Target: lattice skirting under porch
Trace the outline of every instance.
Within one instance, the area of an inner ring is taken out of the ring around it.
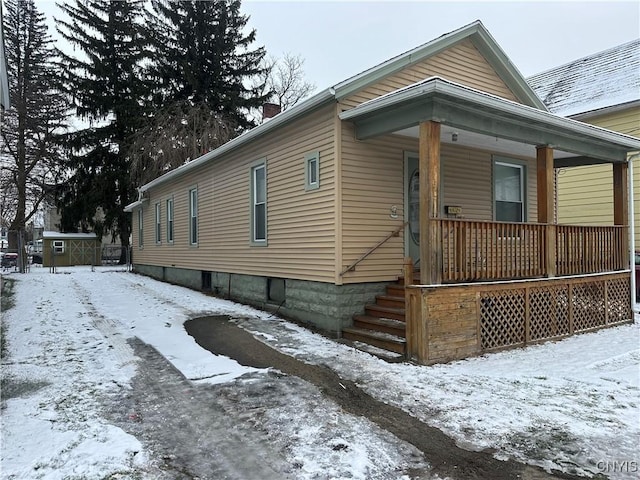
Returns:
[[[630,299],[630,280],[628,276],[613,278],[589,277],[559,280],[555,283],[528,283],[520,287],[508,287],[480,292],[478,309],[479,315],[479,334],[482,352],[509,347],[515,347],[539,341],[563,337],[577,333],[626,322],[632,318]]]

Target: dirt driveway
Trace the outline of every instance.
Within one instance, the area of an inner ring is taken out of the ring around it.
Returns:
[[[221,354],[234,359],[244,365],[259,368],[272,367],[287,375],[279,381],[286,382],[293,376],[317,386],[323,394],[349,413],[367,418],[395,436],[413,445],[424,454],[431,466],[430,470],[406,472],[412,477],[428,478],[432,475],[461,479],[522,479],[579,478],[565,474],[550,475],[542,470],[511,461],[500,461],[494,458],[490,452],[475,452],[462,449],[438,429],[429,426],[399,409],[375,400],[350,381],[340,378],[331,370],[325,367],[305,363],[276,351],[224,317],[206,317],[185,322],[186,331],[204,348],[216,354]]]

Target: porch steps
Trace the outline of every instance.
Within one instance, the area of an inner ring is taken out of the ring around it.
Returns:
[[[382,318],[386,318],[393,319],[405,322],[405,315],[404,308],[398,308],[383,306],[377,303],[372,305],[365,305],[365,313],[368,315]]]
[[[352,341],[360,342],[393,352],[404,355],[406,343],[404,339],[393,335],[383,333],[378,331],[362,329],[363,328],[348,327],[343,329],[343,337]]]
[[[376,304],[365,305],[365,313],[353,316],[353,326],[342,330],[343,338],[355,342],[363,343],[368,345],[404,356],[406,349],[406,337],[404,284],[399,281],[387,286],[385,294],[376,296]]]
[[[365,315],[355,315],[353,327],[369,330],[378,331],[400,337],[404,338],[406,326],[404,322],[398,320],[376,317]]]

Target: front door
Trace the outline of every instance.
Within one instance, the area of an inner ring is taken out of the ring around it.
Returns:
[[[405,215],[405,220],[408,224],[405,230],[405,255],[413,259],[414,265],[419,266],[420,253],[419,248],[420,223],[419,172],[419,163],[417,154],[405,154],[404,177],[404,193],[405,201],[404,209]]]

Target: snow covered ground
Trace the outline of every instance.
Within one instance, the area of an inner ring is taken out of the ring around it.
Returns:
[[[213,388],[263,378],[268,372],[245,367],[226,357],[215,356],[198,346],[182,327],[187,319],[214,314],[232,315],[239,325],[276,349],[309,363],[329,366],[344,378],[355,382],[372,396],[403,409],[424,422],[442,429],[466,449],[492,449],[498,458],[513,458],[527,463],[588,476],[601,473],[613,479],[638,478],[640,437],[640,327],[638,323],[581,335],[566,340],[430,367],[402,363],[390,364],[368,354],[330,340],[264,312],[115,269],[66,268],[53,275],[38,267],[25,275],[14,274],[14,307],[2,313],[7,355],[3,360],[1,475],[2,479],[165,478],[153,451],[104,415],[105,398],[116,398],[129,388],[141,365],[130,340],[135,337],[155,348],[194,385]],[[430,462],[414,449],[366,420],[348,415],[322,397],[314,398],[314,408],[295,408],[297,391],[294,387],[280,410],[271,411],[262,425],[283,456],[269,467],[284,478],[409,478],[405,472]]]

